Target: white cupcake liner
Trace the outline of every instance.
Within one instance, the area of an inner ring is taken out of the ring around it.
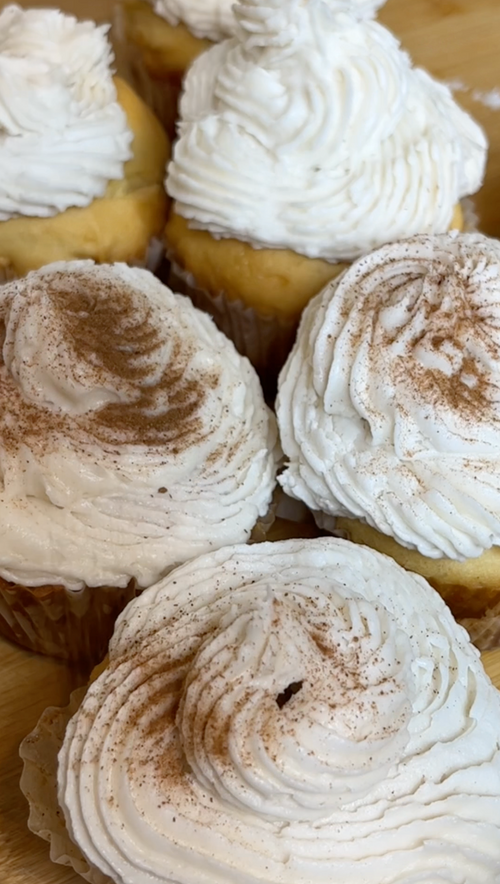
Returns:
[[[22,742],[19,750],[23,765],[20,787],[29,804],[28,828],[36,835],[50,843],[50,858],[55,863],[70,867],[90,884],[113,884],[112,880],[90,864],[71,839],[57,797],[57,776],[58,754],[62,745],[67,725],[79,707],[87,689],[85,686],[72,693],[69,705],[64,708],[50,708],[45,710],[35,728]]]

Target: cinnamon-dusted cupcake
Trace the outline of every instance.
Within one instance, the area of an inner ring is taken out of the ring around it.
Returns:
[[[388,558],[340,540],[326,539],[224,549],[189,563],[132,603],[121,617],[110,645],[109,665],[91,686],[67,728],[59,758],[57,807],[53,777],[40,788],[38,776],[53,765],[65,716],[51,710],[20,749],[26,763],[22,786],[32,806],[31,823],[45,837],[57,833],[50,847],[53,859],[69,858],[91,879],[140,884],[218,884],[222,881],[250,884],[330,884],[338,881],[353,884],[492,884],[500,864],[500,749],[500,695],[485,675],[477,653],[440,598],[422,578],[405,572]]]
[[[163,186],[164,166],[170,151],[166,136],[150,110],[125,82],[112,76],[113,55],[106,36],[107,26],[98,27],[92,22],[81,22],[54,9],[22,10],[18,5],[8,5],[0,14],[0,110],[3,131],[0,146],[0,279],[16,278],[53,261],[90,258],[100,262],[124,261],[144,265],[150,261],[150,242],[162,232],[166,215],[166,197]]]
[[[459,201],[481,185],[486,157],[486,140],[480,128],[454,101],[448,89],[414,67],[393,36],[378,23],[356,17],[345,3],[329,4],[321,0],[299,3],[289,0],[244,0],[234,7],[238,23],[237,36],[200,55],[187,74],[181,106],[181,124],[167,178],[167,189],[175,202],[166,230],[168,248],[176,269],[175,284],[214,315],[218,323],[265,376],[282,365],[293,341],[301,312],[310,299],[354,259],[380,244],[422,232],[441,232],[462,224]]]
[[[148,272],[123,265],[98,266],[89,261],[54,264],[0,289],[0,320],[4,335],[0,380],[0,632],[34,650],[58,656],[96,660],[104,654],[115,617],[134,592],[152,584],[175,565],[208,550],[247,539],[260,516],[266,515],[275,482],[275,421],[265,404],[256,374],[206,315],[196,310],[188,299],[174,295]]]
[[[483,650],[500,644],[500,242],[477,234],[449,235],[418,237],[383,248],[360,260],[340,279],[312,301],[303,317],[296,344],[280,378],[277,411],[282,443],[289,465],[280,479],[285,490],[323,515],[322,523],[346,533],[348,537],[393,556],[402,565],[425,576],[441,594]]]

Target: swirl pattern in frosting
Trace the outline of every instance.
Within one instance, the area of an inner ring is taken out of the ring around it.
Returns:
[[[23,10],[13,3],[0,12],[0,221],[20,216],[52,216],[70,207],[86,207],[95,198],[103,195],[110,180],[122,178],[124,164],[131,156],[132,135],[124,112],[118,103],[111,68],[113,56],[106,34],[109,26],[98,27],[92,22],[81,22],[56,10]]]
[[[140,586],[151,585],[177,563],[220,546],[247,540],[258,517],[266,514],[276,479],[275,420],[265,405],[257,375],[214,324],[186,298],[173,294],[148,272],[120,265],[100,266],[84,261],[51,265],[0,289],[0,326],[5,334],[0,370],[0,576],[32,586],[56,582],[75,590],[82,585],[126,585],[133,576]]]
[[[290,465],[280,479],[287,492],[326,514],[356,517],[428,557],[472,558],[500,542],[500,242],[475,234],[446,234],[433,237],[422,236],[386,246],[362,259],[312,301],[304,315],[296,343],[281,376],[277,410],[282,444]]]
[[[440,598],[423,579],[407,572],[382,555],[339,539],[308,540],[229,548],[188,563],[129,605],[119,620],[111,643],[108,668],[91,687],[68,728],[59,759],[59,799],[72,837],[92,864],[121,884],[236,884],[332,884],[493,884],[500,866],[500,696],[484,673],[477,653]]]
[[[292,249],[301,254],[334,262],[352,259],[381,244],[418,233],[444,232],[449,228],[455,206],[461,198],[476,191],[483,178],[487,144],[482,130],[454,101],[449,89],[414,67],[390,32],[375,22],[348,13],[348,7],[319,0],[244,0],[234,8],[238,23],[237,37],[219,44],[197,58],[186,77],[181,106],[180,133],[168,171],[166,188],[176,201],[176,211],[196,227],[208,230],[214,237],[235,237],[259,247]]]

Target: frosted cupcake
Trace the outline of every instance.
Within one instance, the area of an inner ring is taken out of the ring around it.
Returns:
[[[301,311],[310,299],[357,257],[382,243],[421,232],[440,232],[461,224],[459,200],[479,188],[484,172],[486,141],[481,129],[455,103],[449,90],[412,65],[394,37],[379,24],[349,14],[341,3],[330,6],[322,0],[299,3],[288,0],[245,0],[235,7],[239,33],[200,56],[187,74],[181,108],[180,134],[168,172],[166,189],[176,202],[166,230],[168,248],[177,271],[174,284],[193,296],[197,305],[205,307],[264,376],[281,365],[293,341]]]
[[[99,267],[90,261],[54,264],[0,289],[0,320],[4,335],[0,376],[0,633],[38,652],[86,660],[102,659],[117,614],[136,591],[152,584],[176,565],[202,552],[247,539],[259,517],[266,514],[275,483],[275,422],[265,405],[257,376],[208,318],[183,297],[174,295],[148,272],[120,265]]]
[[[285,492],[302,500],[348,536],[393,556],[401,565],[426,577],[439,591],[482,649],[500,645],[500,243],[477,234],[449,235],[420,237],[385,247],[357,262],[341,279],[327,287],[306,309],[293,352],[280,377],[277,411],[282,443],[289,464],[281,479]]]
[[[25,764],[22,786],[32,806],[30,825],[51,841],[52,859],[69,859],[93,881],[194,884],[244,881],[248,884],[332,884],[397,884],[492,884],[500,864],[498,798],[500,790],[500,695],[483,671],[478,654],[439,597],[422,578],[405,572],[388,558],[338,539],[228,548],[185,565],[131,604],[120,618],[110,646],[109,664],[93,683],[67,727],[58,761],[58,807],[52,770],[65,717],[52,709],[20,748]]]
[[[56,10],[23,10],[17,5],[8,5],[0,14],[0,114],[2,120],[0,138],[0,280],[16,278],[53,261],[88,257],[100,262],[123,261],[145,265],[151,259],[150,242],[162,232],[166,215],[166,198],[163,187],[164,165],[169,154],[167,138],[151,111],[125,83],[112,75],[113,56],[106,35],[107,27],[97,27],[93,22],[81,22]]]
[[[189,66],[198,56],[216,43],[234,35],[237,28],[236,19],[233,12],[234,0],[121,0],[116,11],[114,33],[129,74],[136,88],[162,121],[170,135],[174,136],[178,102],[183,78]],[[348,7],[361,17],[373,16],[386,0],[328,0],[331,7]]]

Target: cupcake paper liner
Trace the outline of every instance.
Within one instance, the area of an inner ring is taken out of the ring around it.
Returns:
[[[28,828],[36,835],[50,843],[50,857],[53,862],[71,867],[74,871],[91,884],[113,884],[112,880],[97,869],[89,864],[79,849],[70,838],[61,809],[58,804],[57,791],[57,772],[58,754],[63,742],[67,724],[79,707],[88,688],[84,687],[72,693],[69,705],[64,708],[49,708],[44,712],[35,728],[22,742],[19,750],[23,765],[20,787],[29,804]]]
[[[182,76],[178,73],[170,75],[164,73],[156,75],[146,64],[143,47],[127,39],[123,8],[117,3],[113,17],[112,40],[117,60],[119,71],[137,93],[150,108],[164,127],[171,140],[174,140],[178,113],[178,105],[182,84]]]
[[[272,399],[275,394],[278,375],[293,345],[298,325],[298,319],[285,319],[259,313],[239,300],[232,300],[221,291],[216,297],[198,287],[192,274],[184,270],[171,259],[168,283],[172,291],[187,295],[192,300],[195,306],[212,316],[218,328],[231,339],[240,353],[248,358],[258,372],[267,398]]]
[[[51,585],[39,587],[27,587],[8,582],[0,578],[0,635],[34,652],[67,660],[86,667],[91,666],[103,658],[117,618],[128,602],[136,596],[136,583],[132,579],[126,587],[86,587],[77,591],[70,591],[63,586]]]

